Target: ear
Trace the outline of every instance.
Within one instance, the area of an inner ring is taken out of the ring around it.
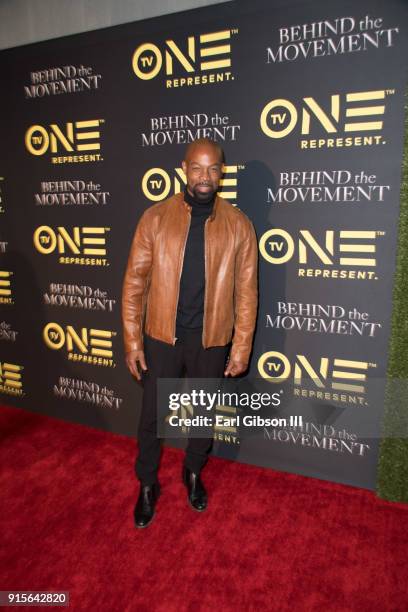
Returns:
[[[185,160],[183,160],[182,163],[182,169],[185,174],[187,169],[187,164]]]

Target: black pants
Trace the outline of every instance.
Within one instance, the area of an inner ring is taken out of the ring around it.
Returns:
[[[135,465],[136,477],[144,484],[152,484],[158,481],[158,472],[161,450],[161,441],[157,434],[157,393],[156,384],[157,378],[180,378],[185,373],[188,378],[213,378],[222,377],[225,369],[226,361],[229,350],[229,345],[206,348],[202,347],[202,333],[192,332],[177,340],[174,346],[155,339],[147,335],[144,336],[144,350],[148,371],[143,376],[143,402],[138,434],[138,444],[139,450]],[[213,438],[190,438],[187,445],[184,463],[185,467],[198,474],[206,462],[213,443]]]

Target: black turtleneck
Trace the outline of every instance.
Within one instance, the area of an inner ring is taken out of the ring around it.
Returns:
[[[180,282],[180,287],[176,323],[176,338],[183,338],[187,332],[201,332],[203,324],[205,279],[204,240],[204,228],[205,222],[212,212],[215,196],[208,202],[202,203],[189,193],[185,187],[184,199],[191,207],[191,221],[185,249],[183,267]]]

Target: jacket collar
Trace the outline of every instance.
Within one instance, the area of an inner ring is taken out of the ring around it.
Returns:
[[[216,214],[217,211],[219,207],[219,203],[220,199],[217,192],[216,194],[214,203],[211,215],[209,216],[209,220],[211,221],[215,218]],[[185,208],[190,211],[192,207],[184,200],[184,192],[179,192],[181,193],[176,194],[176,197],[180,203],[180,204],[184,205]]]

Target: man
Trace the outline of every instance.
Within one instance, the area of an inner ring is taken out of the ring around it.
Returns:
[[[221,177],[224,158],[221,146],[208,139],[199,139],[188,145],[182,165],[187,181],[184,191],[152,206],[143,213],[135,230],[123,283],[122,313],[126,362],[131,374],[144,383],[143,403],[138,435],[139,451],[135,466],[137,477],[140,481],[140,491],[134,513],[136,527],[146,527],[152,519],[160,488],[157,476],[161,449],[160,440],[157,435],[156,382],[160,377],[179,378],[185,370],[187,377],[206,377],[237,376],[247,370],[256,320],[257,302],[257,241],[253,225],[246,215],[217,194]],[[202,512],[207,507],[207,494],[200,475],[212,446],[212,439],[191,438],[187,445],[182,476],[190,506]]]

